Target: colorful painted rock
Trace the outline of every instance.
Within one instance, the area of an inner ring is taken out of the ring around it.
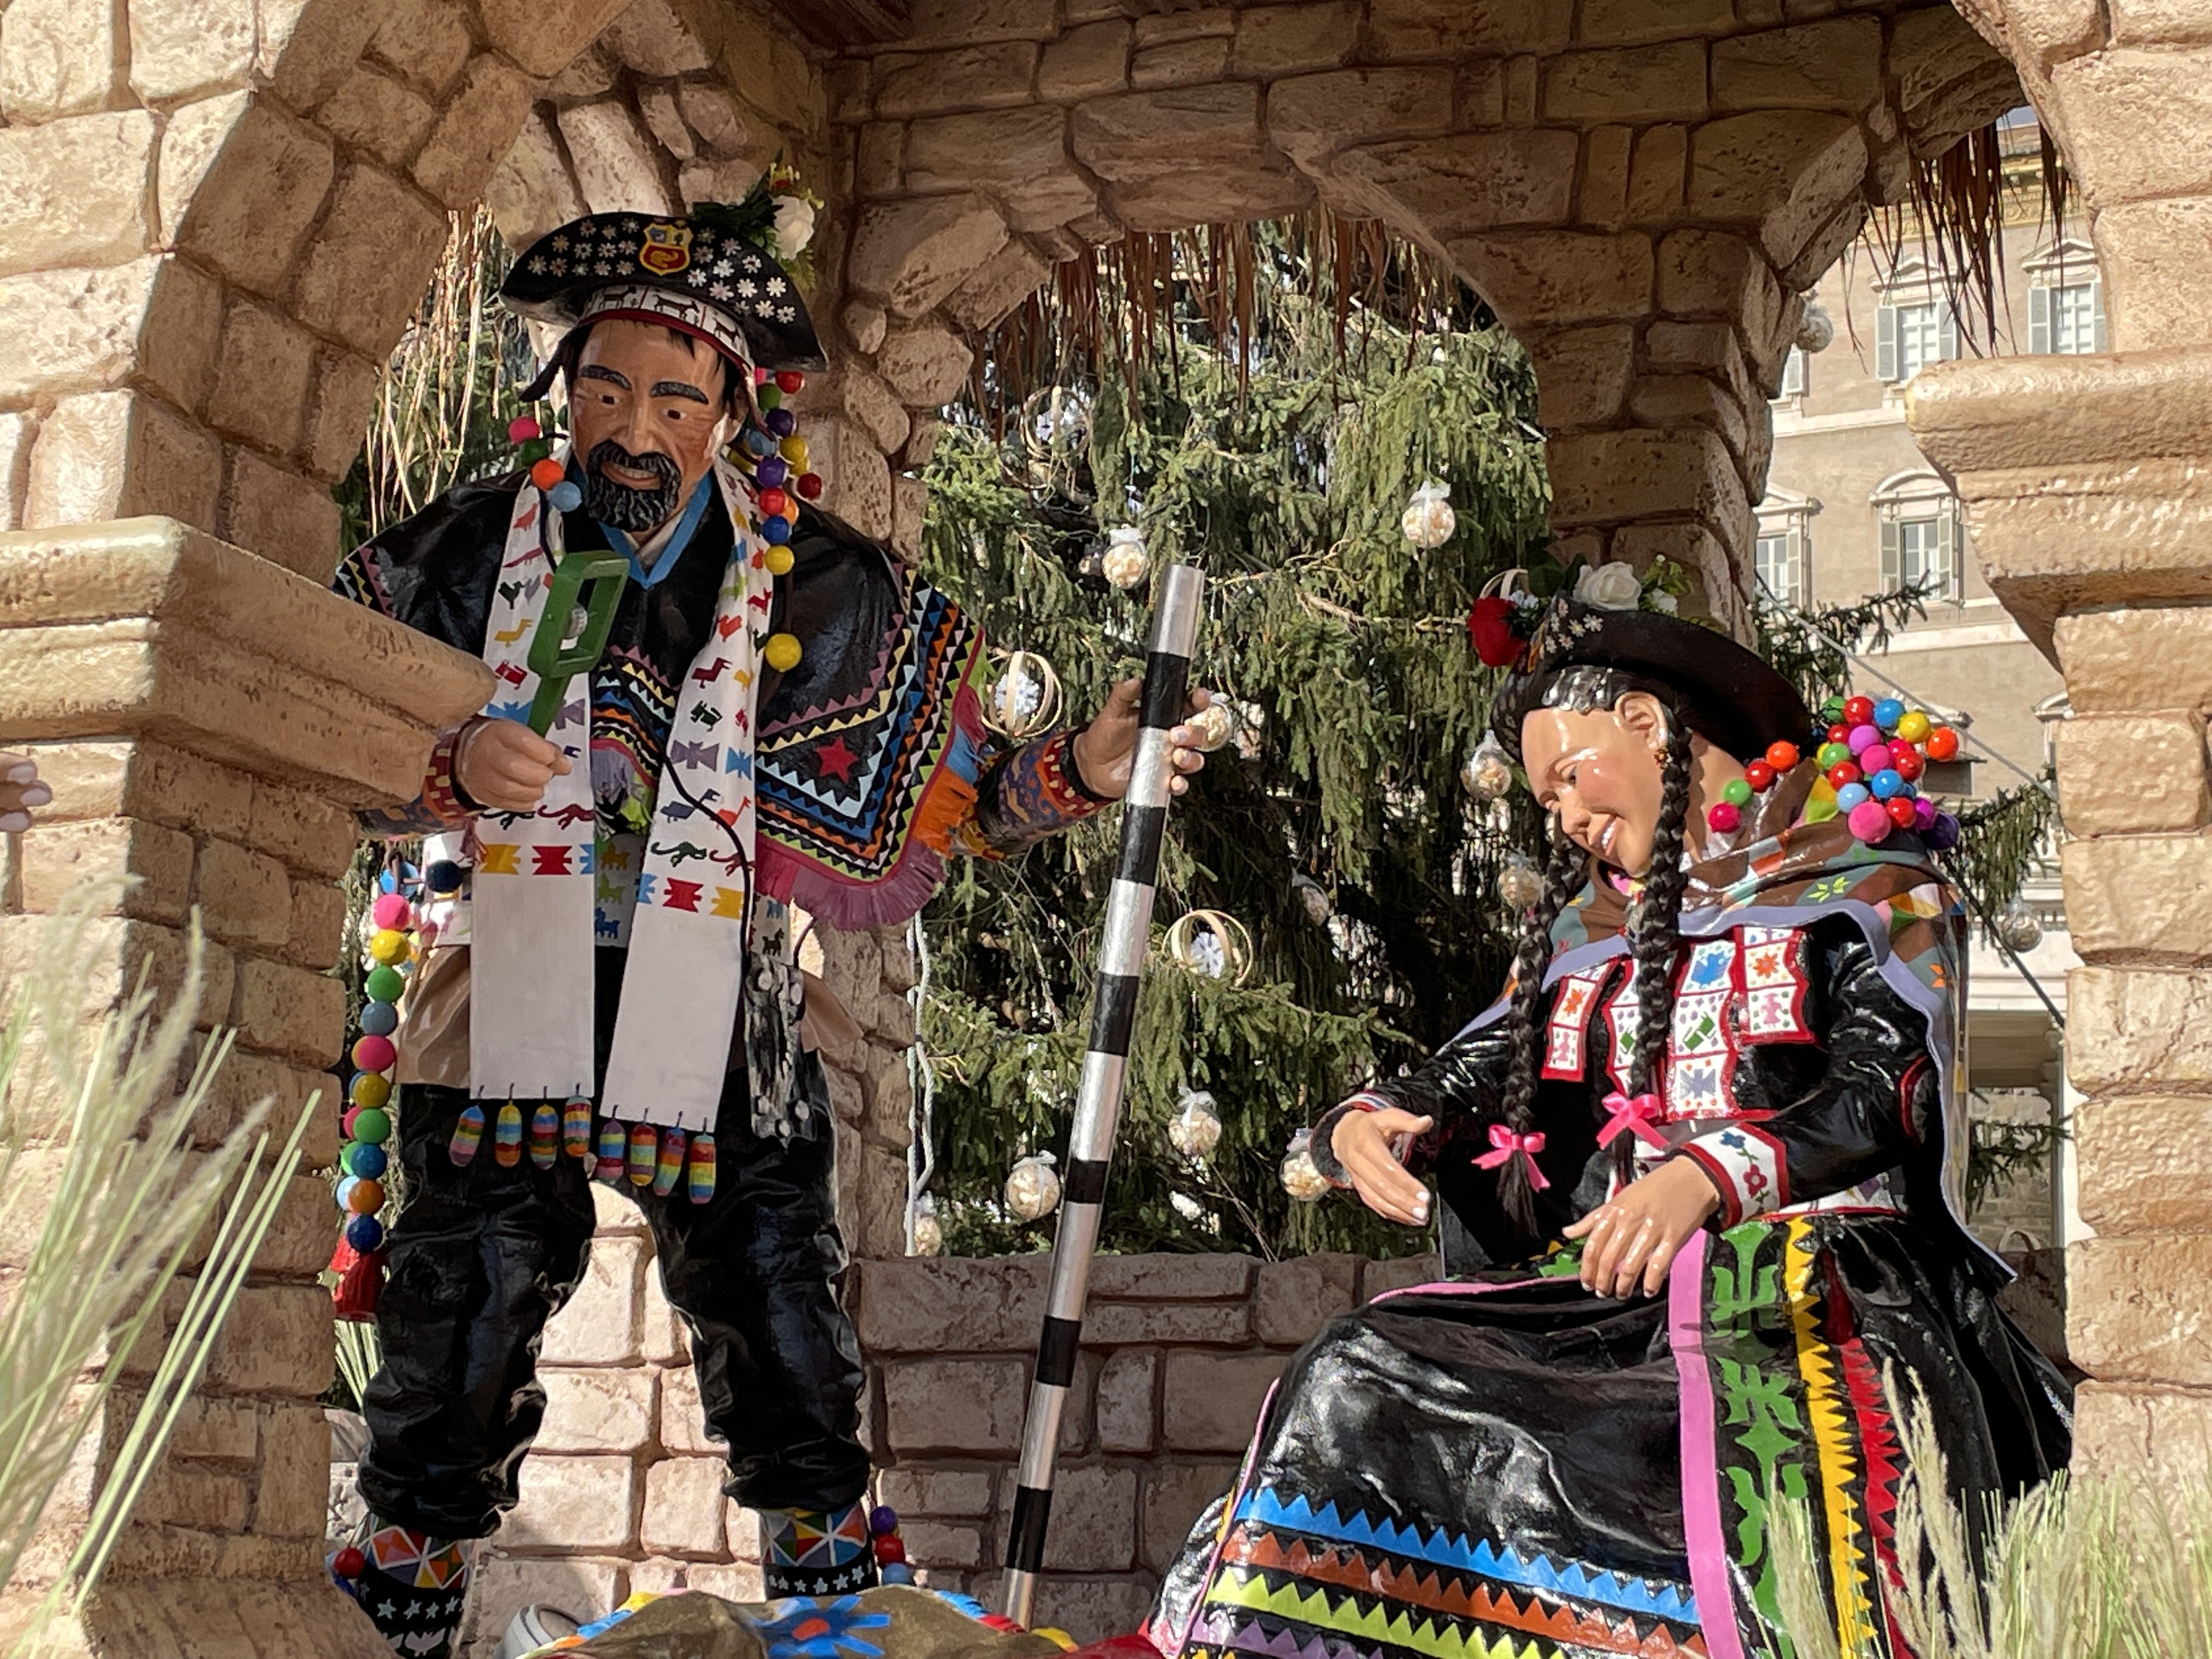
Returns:
[[[568,1156],[587,1161],[592,1157],[592,1110],[590,1100],[580,1097],[569,1098],[562,1111],[562,1135],[565,1151]]]
[[[499,1109],[494,1128],[494,1154],[495,1161],[501,1167],[514,1167],[520,1159],[524,1127],[519,1106],[511,1100]]]
[[[665,1197],[672,1192],[684,1172],[687,1140],[684,1132],[679,1128],[672,1127],[662,1132],[653,1187],[656,1195]]]
[[[625,1134],[622,1124],[610,1119],[600,1126],[596,1166],[593,1171],[594,1177],[611,1185],[619,1181],[624,1164]]]
[[[689,1199],[693,1204],[704,1204],[710,1200],[715,1189],[716,1170],[714,1141],[712,1134],[702,1133],[692,1137],[690,1150],[687,1188]]]
[[[657,1163],[657,1135],[651,1126],[641,1123],[630,1129],[628,1144],[628,1177],[632,1184],[641,1187],[650,1184],[654,1178]]]
[[[550,1169],[560,1156],[560,1113],[549,1103],[540,1103],[533,1112],[531,1122],[528,1151],[533,1164],[541,1169]]]

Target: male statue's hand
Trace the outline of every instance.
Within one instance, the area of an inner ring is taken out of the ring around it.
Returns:
[[[1396,1107],[1384,1107],[1373,1111],[1354,1110],[1343,1115],[1331,1136],[1331,1149],[1366,1206],[1384,1217],[1410,1226],[1426,1226],[1431,1212],[1430,1195],[1425,1187],[1405,1170],[1394,1147],[1401,1138],[1424,1133],[1434,1124],[1431,1116],[1417,1116]]]
[[[456,743],[453,775],[463,793],[488,810],[523,812],[534,811],[541,803],[552,778],[570,773],[572,765],[562,750],[519,721],[481,717],[471,722]]]
[[[1139,711],[1143,680],[1134,677],[1115,684],[1097,716],[1073,740],[1074,760],[1083,781],[1096,794],[1118,800],[1127,793],[1139,728]],[[1198,746],[1200,733],[1181,724],[1169,732],[1173,769],[1170,788],[1177,794],[1186,792],[1188,775],[1203,769],[1206,757]],[[1210,705],[1213,696],[1205,690],[1193,690],[1186,704],[1186,716]]]

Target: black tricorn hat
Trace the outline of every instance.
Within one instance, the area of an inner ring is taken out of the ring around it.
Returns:
[[[1674,698],[1692,728],[1739,760],[1756,758],[1778,739],[1803,744],[1812,729],[1812,714],[1795,686],[1765,659],[1716,630],[1674,616],[1644,610],[1611,609],[1582,603],[1562,595],[1548,606],[1493,697],[1490,724],[1500,744],[1518,759],[1522,720],[1546,703],[1546,696],[1566,672],[1583,667],[1611,670]]]
[[[627,318],[659,323],[696,336],[745,368],[815,369],[825,362],[810,315],[791,275],[765,247],[773,234],[773,199],[762,195],[765,210],[750,200],[736,207],[702,202],[681,217],[622,212],[594,214],[566,223],[535,241],[516,259],[500,290],[503,303],[525,318],[574,329],[607,318]],[[543,395],[553,363],[522,393],[526,401]]]

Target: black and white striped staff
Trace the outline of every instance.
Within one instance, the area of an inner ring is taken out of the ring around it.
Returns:
[[[1003,1606],[1007,1617],[1028,1626],[1044,1550],[1060,1424],[1074,1371],[1091,1264],[1098,1236],[1108,1171],[1122,1098],[1140,975],[1146,957],[1158,870],[1174,770],[1170,731],[1182,720],[1204,578],[1196,567],[1175,563],[1163,573],[1141,694],[1140,727],[1123,809],[1119,861],[1107,906],[1089,1045],[1083,1065],[1063,1183],[1063,1205],[1054,1249],[1046,1312],[1029,1401],[1006,1553]]]

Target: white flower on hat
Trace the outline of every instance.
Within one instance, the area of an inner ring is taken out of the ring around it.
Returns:
[[[1632,568],[1622,562],[1585,566],[1577,577],[1574,591],[1575,599],[1586,605],[1606,609],[1633,610],[1638,608],[1641,590],[1641,580]]]
[[[815,208],[805,198],[794,194],[778,197],[774,222],[776,257],[786,263],[797,258],[808,246],[815,228]]]
[[[1649,597],[1649,608],[1660,613],[1670,616],[1678,614],[1679,605],[1675,596],[1662,589],[1654,589]]]

